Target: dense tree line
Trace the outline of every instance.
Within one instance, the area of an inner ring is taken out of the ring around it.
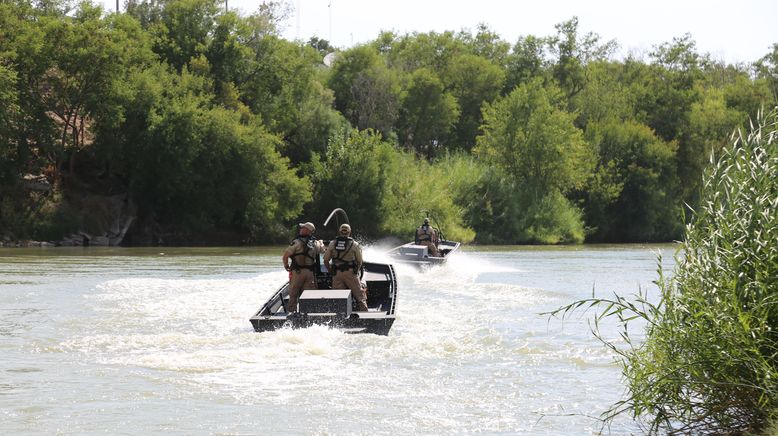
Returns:
[[[762,59],[747,65],[728,65],[698,52],[689,34],[659,45],[646,57],[615,58],[616,42],[579,32],[577,18],[559,24],[551,36],[527,35],[510,44],[483,24],[475,32],[381,33],[370,43],[338,51],[316,36],[306,43],[283,40],[277,27],[287,14],[283,3],[267,2],[248,17],[225,11],[213,0],[129,0],[123,14],[109,14],[90,2],[12,0],[0,3],[0,232],[19,238],[53,239],[89,225],[89,214],[72,206],[76,194],[124,195],[138,213],[129,242],[214,243],[236,240],[266,242],[284,238],[297,218],[320,221],[332,207],[345,207],[361,236],[409,235],[424,214],[432,214],[450,238],[487,243],[563,243],[589,241],[665,241],[680,237],[685,207],[697,207],[703,170],[712,151],[716,151],[762,107],[773,107],[778,100],[778,43]],[[43,175],[52,189],[35,191],[23,182],[29,176]],[[332,52],[335,62],[322,62]]]

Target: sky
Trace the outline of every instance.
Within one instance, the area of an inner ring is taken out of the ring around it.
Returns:
[[[778,41],[778,0],[654,0],[637,2],[628,0],[537,0],[533,1],[481,0],[401,0],[385,1],[363,0],[286,0],[293,13],[283,24],[283,37],[307,41],[313,35],[330,41],[335,47],[346,48],[375,39],[381,30],[391,30],[401,34],[413,32],[476,30],[479,23],[483,23],[513,45],[523,35],[547,36],[556,34],[554,25],[578,16],[580,33],[596,32],[604,41],[615,39],[620,44],[619,55],[646,56],[653,47],[690,32],[700,53],[710,53],[714,59],[730,63],[751,62],[765,56]],[[229,6],[245,15],[257,10],[262,0],[229,0]],[[108,9],[115,9],[115,0],[102,0]]]

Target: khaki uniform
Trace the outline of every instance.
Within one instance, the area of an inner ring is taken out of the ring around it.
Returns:
[[[428,251],[430,256],[439,257],[439,252],[437,246],[438,239],[437,233],[433,228],[426,224],[424,224],[417,229],[416,234],[416,238],[419,242],[419,245],[422,245],[428,247]]]
[[[361,249],[358,243],[350,238],[338,238],[330,242],[326,250],[324,257],[324,261],[326,265],[330,265],[331,260],[335,270],[330,270],[330,274],[334,274],[332,285],[332,289],[350,289],[352,296],[356,302],[358,311],[368,311],[366,290],[362,287],[358,276],[358,272],[361,268],[363,261]]]
[[[283,253],[287,255],[292,259],[291,273],[289,287],[289,301],[287,307],[287,312],[292,312],[297,311],[297,306],[299,297],[305,289],[316,289],[317,287],[313,269],[315,266],[315,258],[324,251],[323,243],[319,240],[313,240],[309,242],[308,237],[302,237],[294,239]]]

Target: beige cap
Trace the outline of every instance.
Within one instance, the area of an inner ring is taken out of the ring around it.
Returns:
[[[351,233],[351,228],[349,224],[342,224],[339,229],[340,233]]]
[[[313,223],[309,222],[304,222],[306,223],[301,223],[300,222],[299,227],[308,229],[312,232],[316,231],[315,230],[315,227]]]

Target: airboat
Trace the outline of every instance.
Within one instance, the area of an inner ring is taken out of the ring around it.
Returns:
[[[397,283],[395,271],[391,264],[364,262],[359,278],[367,291],[367,301],[368,311],[355,311],[350,289],[332,289],[332,277],[324,266],[322,256],[318,257],[314,270],[318,289],[303,290],[299,298],[297,312],[290,311],[288,304],[289,281],[279,288],[249,320],[256,332],[270,331],[286,327],[303,328],[315,325],[325,325],[342,330],[348,333],[371,333],[381,335],[387,335],[395,319],[397,296]],[[335,208],[325,221],[323,228],[326,229],[332,218],[336,218],[335,230],[343,223],[349,223],[346,212],[339,208]]]
[[[446,240],[443,236],[439,228],[433,227],[440,239],[434,242],[437,249],[437,255],[433,254],[428,246],[419,242],[417,234],[416,240],[391,249],[386,254],[391,258],[393,263],[410,264],[416,266],[422,269],[432,266],[443,264],[453,254],[460,248],[461,244],[460,242]]]

